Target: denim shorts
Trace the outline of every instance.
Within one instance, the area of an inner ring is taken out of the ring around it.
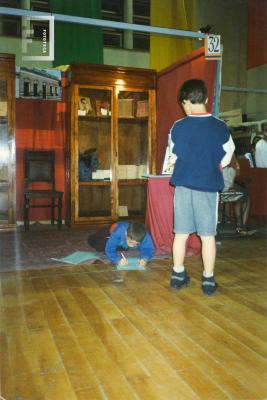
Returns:
[[[218,218],[218,199],[219,197],[217,192],[204,192],[195,190],[180,186],[175,188],[174,203],[174,233],[187,234],[195,232],[201,236],[215,236]]]

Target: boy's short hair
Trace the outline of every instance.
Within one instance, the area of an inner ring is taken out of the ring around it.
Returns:
[[[204,104],[207,98],[207,88],[203,80],[196,79],[192,79],[184,82],[180,89],[178,96],[178,101],[182,103],[184,100],[188,100],[193,104]]]
[[[141,242],[144,238],[147,232],[144,224],[137,222],[130,222],[128,227],[127,230],[127,237],[137,242]]]

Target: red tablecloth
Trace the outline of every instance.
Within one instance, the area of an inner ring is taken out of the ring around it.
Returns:
[[[156,254],[171,253],[174,234],[173,233],[173,202],[174,188],[169,183],[169,177],[156,178],[148,178],[147,197],[146,220],[146,225],[152,236],[156,249]],[[201,242],[199,238],[195,233],[189,236],[187,243],[186,255],[199,255],[201,251]]]
[[[250,168],[247,160],[239,160],[241,172],[237,179],[241,181],[247,182],[247,189],[250,195],[251,202],[250,211],[250,217],[256,217],[266,220],[267,214],[267,168]]]

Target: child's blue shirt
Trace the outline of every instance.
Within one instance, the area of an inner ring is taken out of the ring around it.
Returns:
[[[230,139],[230,133],[225,123],[209,114],[197,116],[188,116],[180,120],[176,121],[171,129],[171,139],[174,144],[173,151],[177,158],[171,180],[172,186],[183,186],[195,190],[210,192],[216,192],[223,189],[224,185],[221,162],[226,153],[224,147]]]
[[[127,230],[130,222],[117,222],[115,228],[111,233],[109,238],[106,243],[105,249],[105,253],[107,257],[112,263],[117,264],[121,257],[117,250],[119,246],[127,251],[128,247],[126,240]],[[140,252],[140,259],[145,259],[148,261],[152,259],[154,254],[154,245],[150,234],[147,232],[143,240],[134,248],[131,247],[131,249],[138,249]]]

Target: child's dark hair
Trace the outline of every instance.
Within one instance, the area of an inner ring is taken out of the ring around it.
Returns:
[[[147,232],[144,224],[137,222],[130,222],[128,227],[127,230],[127,236],[131,239],[136,241],[137,242],[141,242],[144,238]]]
[[[204,82],[204,81],[197,79],[191,79],[193,80],[188,80],[184,82],[180,89],[178,96],[178,101],[182,103],[185,100],[189,100],[193,104],[204,104],[207,98],[207,88]]]

